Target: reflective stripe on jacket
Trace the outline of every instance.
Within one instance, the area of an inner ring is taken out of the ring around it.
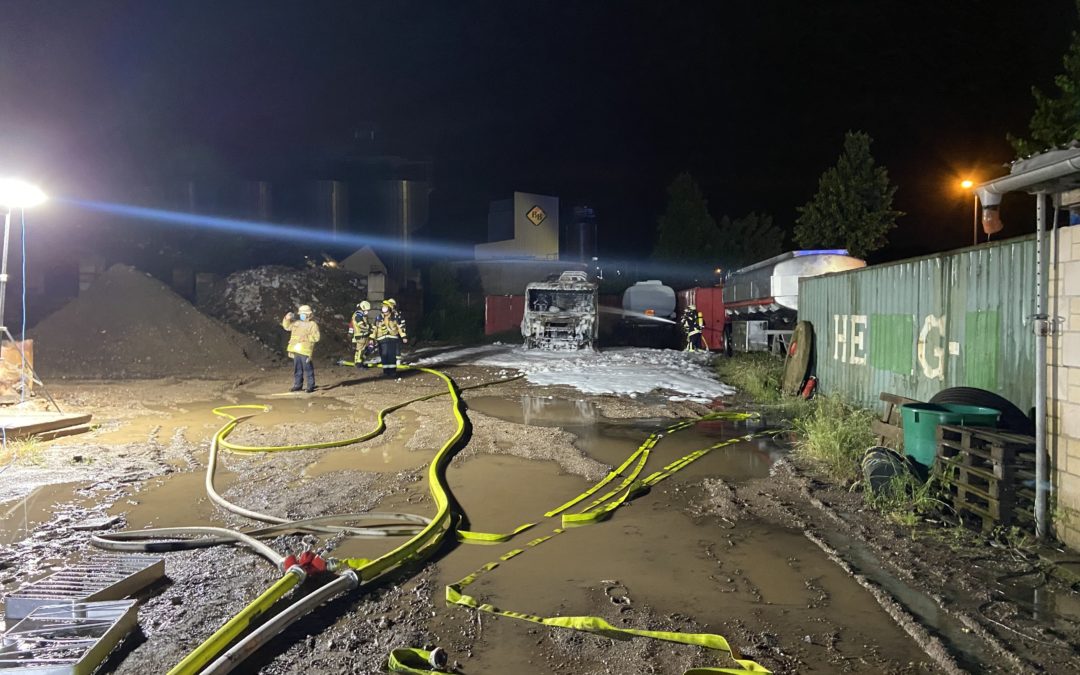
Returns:
[[[407,337],[403,323],[399,323],[390,316],[381,315],[376,319],[371,332],[371,337],[376,340],[382,340],[393,337],[405,339]]]
[[[312,357],[314,345],[320,340],[320,332],[317,324],[312,320],[300,320],[285,318],[282,322],[282,327],[291,333],[287,350],[291,354],[297,354]]]

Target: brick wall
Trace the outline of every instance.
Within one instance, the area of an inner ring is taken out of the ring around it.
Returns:
[[[1048,314],[1055,323],[1054,331],[1048,341],[1047,410],[1048,414],[1047,441],[1051,465],[1052,496],[1051,503],[1053,527],[1058,537],[1071,548],[1080,549],[1080,227],[1066,227],[1058,230],[1049,249],[1051,263],[1048,276],[1049,292]]]

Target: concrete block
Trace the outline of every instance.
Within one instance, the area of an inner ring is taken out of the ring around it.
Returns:
[[[1070,256],[1070,260],[1080,260],[1080,242],[1073,242],[1071,248]],[[1064,253],[1064,249],[1062,252]]]
[[[1080,439],[1065,437],[1065,452],[1066,456],[1076,459],[1080,459]],[[1075,465],[1078,470],[1074,471],[1070,470],[1069,473],[1080,476],[1080,465]]]
[[[1061,265],[1062,277],[1064,281],[1064,295],[1072,297],[1080,296],[1080,260],[1075,260]]]
[[[1057,503],[1059,507],[1069,509],[1080,512],[1080,476],[1067,473],[1058,472],[1058,486]],[[1077,521],[1077,525],[1080,526],[1080,521]]]
[[[1058,537],[1065,545],[1074,550],[1080,549],[1080,529],[1070,525],[1069,523],[1080,522],[1080,512],[1068,510],[1064,514],[1064,522],[1054,524],[1054,530]]]
[[[1070,403],[1061,404],[1060,412],[1061,428],[1065,435],[1072,438],[1080,439],[1080,404]]]
[[[1080,332],[1069,331],[1062,336],[1061,345],[1061,357],[1060,364],[1070,367],[1080,367]],[[1048,360],[1050,355],[1048,352]]]

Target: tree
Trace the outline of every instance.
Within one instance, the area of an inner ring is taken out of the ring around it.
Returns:
[[[733,219],[726,215],[721,217],[718,227],[723,247],[715,263],[726,270],[737,269],[782,253],[784,244],[784,232],[774,225],[771,214],[752,212],[742,217]]]
[[[805,205],[798,208],[798,216],[794,230],[796,242],[802,248],[846,248],[852,256],[863,257],[887,244],[887,233],[896,226],[895,219],[905,214],[892,208],[892,201],[897,187],[890,184],[885,167],[877,166],[870,152],[871,138],[864,132],[848,132],[845,136],[843,150],[836,165],[824,172],[819,180],[818,193]]]
[[[1080,138],[1080,31],[1073,31],[1071,43],[1064,57],[1064,73],[1055,77],[1054,82],[1060,93],[1056,98],[1045,94],[1037,87],[1032,87],[1032,94],[1035,100],[1035,110],[1029,125],[1030,139],[1017,138],[1009,134],[1008,139],[1020,157],[1028,156],[1052,147],[1065,145]],[[1080,0],[1077,0],[1077,8],[1080,13]]]
[[[668,262],[677,262],[688,267],[711,269],[720,248],[720,235],[715,222],[709,213],[707,203],[698,184],[689,173],[683,172],[676,177],[668,188],[668,202],[665,210],[658,220],[658,238],[652,255],[656,260]]]

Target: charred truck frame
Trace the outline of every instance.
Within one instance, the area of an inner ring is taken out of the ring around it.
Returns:
[[[593,347],[598,333],[598,321],[597,284],[590,281],[584,272],[569,271],[561,273],[557,280],[527,284],[524,312],[521,329],[526,348],[537,348],[555,350],[571,350]]]

